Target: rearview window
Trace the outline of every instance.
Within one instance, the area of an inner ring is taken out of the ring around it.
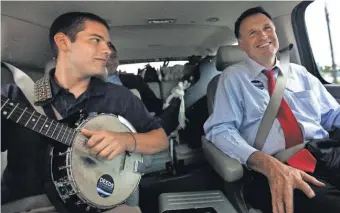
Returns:
[[[138,69],[142,69],[145,68],[145,67],[148,63],[149,65],[157,70],[161,69],[160,68],[163,64],[163,62],[150,62],[146,63],[141,63],[127,64],[119,65],[118,67],[118,71],[121,72],[132,73],[136,75],[137,75],[138,71]],[[189,61],[169,61],[169,62],[168,66],[181,65],[183,65],[187,63]]]

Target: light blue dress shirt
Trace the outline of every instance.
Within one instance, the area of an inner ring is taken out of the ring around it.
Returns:
[[[268,88],[268,80],[262,71],[267,69],[248,57],[246,60],[237,64],[230,66],[224,70],[220,77],[216,93],[213,113],[205,123],[204,128],[207,139],[213,142],[216,146],[230,157],[236,159],[242,164],[246,164],[247,160],[252,153],[257,151],[254,147],[254,142],[259,125],[270,99]],[[294,114],[301,128],[303,134],[304,140],[315,139],[328,138],[328,132],[335,127],[340,127],[340,108],[338,103],[330,93],[325,88],[317,78],[312,75],[302,66],[296,64],[290,63],[291,70],[288,74],[288,78],[286,88],[284,93],[284,97]],[[275,120],[263,147],[262,151],[271,155],[286,148],[283,131],[277,118]],[[277,59],[276,66],[280,69],[280,63]],[[277,68],[275,74],[275,79],[278,74]]]
[[[116,73],[111,73],[113,74],[109,74],[107,81],[111,83],[119,85],[123,85],[119,77]]]

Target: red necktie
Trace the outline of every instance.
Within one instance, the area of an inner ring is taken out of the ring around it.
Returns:
[[[303,137],[298,123],[293,113],[283,97],[277,114],[277,118],[280,123],[284,134],[286,147],[287,148],[303,143]],[[316,162],[315,158],[310,154],[308,150],[303,149],[291,157],[287,162],[290,165],[296,168],[309,172],[313,172],[315,168]],[[275,86],[274,74],[274,70],[268,70],[264,72],[268,79],[268,88],[270,96],[271,96],[274,90]]]

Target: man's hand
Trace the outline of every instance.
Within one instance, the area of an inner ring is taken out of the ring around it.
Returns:
[[[310,198],[316,196],[314,192],[307,183],[308,182],[320,187],[325,186],[325,184],[320,182],[315,178],[300,170],[293,168],[282,163],[273,157],[263,152],[257,151],[252,154],[248,159],[247,163],[250,168],[265,175],[268,180],[271,192],[272,201],[273,213],[293,213],[294,209],[293,198],[293,193],[294,189],[300,189]]]
[[[87,143],[88,147],[96,154],[100,156],[109,160],[111,160],[118,155],[126,150],[129,151],[133,150],[133,146],[131,149],[132,144],[134,144],[134,140],[130,133],[126,133],[107,131],[98,131],[82,129],[82,134],[83,134],[88,137],[89,137],[89,139]]]
[[[267,176],[269,183],[271,192],[272,200],[273,213],[293,213],[294,209],[293,198],[293,193],[294,189],[299,189],[303,191],[309,198],[313,198],[315,195],[314,191],[311,188],[307,183],[308,182],[320,187],[325,186],[324,183],[319,182],[317,179],[300,170],[291,167],[281,163],[282,164],[277,166],[270,169],[271,170]]]

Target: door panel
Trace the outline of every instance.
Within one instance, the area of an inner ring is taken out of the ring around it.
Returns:
[[[329,91],[331,95],[333,95],[338,102],[339,104],[340,102],[340,85],[332,84],[326,84],[328,85],[324,85],[328,91]]]

